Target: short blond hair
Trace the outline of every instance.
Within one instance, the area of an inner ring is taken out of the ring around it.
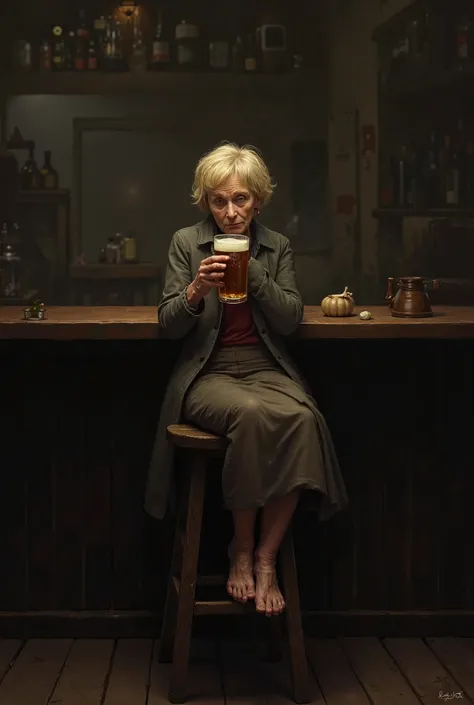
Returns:
[[[271,198],[275,186],[272,182],[269,171],[258,150],[249,144],[241,147],[233,143],[223,143],[204,155],[198,162],[195,172],[192,193],[193,203],[203,210],[206,210],[208,205],[207,196],[209,192],[215,190],[231,176],[237,176],[247,187],[262,207],[268,203]]]

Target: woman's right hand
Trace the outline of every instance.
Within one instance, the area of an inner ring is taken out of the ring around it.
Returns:
[[[193,281],[187,288],[187,300],[190,305],[197,305],[203,297],[207,296],[212,288],[219,288],[222,284],[222,280],[226,266],[226,262],[230,259],[227,255],[214,255],[203,260]]]

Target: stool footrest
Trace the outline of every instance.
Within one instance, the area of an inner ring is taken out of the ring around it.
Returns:
[[[250,611],[255,612],[255,605],[253,601],[250,601],[244,604],[232,600],[226,601],[195,601],[194,614],[197,616],[216,616],[239,615],[246,613]]]
[[[238,615],[246,613],[250,610],[255,611],[255,606],[253,600],[245,604],[230,600],[223,599],[221,600],[195,600],[194,605],[193,614],[197,616],[211,616]],[[179,598],[180,590],[180,581],[178,577],[173,577],[173,584],[177,598]],[[223,582],[213,582],[207,583],[199,583],[208,586],[221,586]],[[217,579],[221,576],[203,576],[203,578],[208,577],[212,579]]]

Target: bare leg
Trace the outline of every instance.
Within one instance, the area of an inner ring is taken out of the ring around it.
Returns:
[[[268,616],[280,614],[284,610],[285,602],[277,581],[275,566],[276,557],[283,539],[290,524],[299,499],[299,491],[294,491],[269,503],[263,509],[260,541],[256,553],[255,569],[256,579],[256,608],[258,612],[264,613]]]
[[[234,537],[229,548],[230,570],[227,586],[228,593],[236,600],[244,603],[251,599],[255,599],[255,586],[253,572],[254,539],[255,523],[257,511],[252,509],[252,510],[233,511]]]

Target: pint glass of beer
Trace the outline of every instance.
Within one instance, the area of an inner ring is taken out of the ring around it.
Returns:
[[[249,237],[242,234],[237,234],[233,235],[216,235],[214,239],[214,254],[219,255],[226,255],[230,258],[226,263],[226,267],[223,279],[223,284],[218,290],[219,298],[221,302],[229,304],[236,304],[245,302],[247,298],[248,274],[249,246]]]

